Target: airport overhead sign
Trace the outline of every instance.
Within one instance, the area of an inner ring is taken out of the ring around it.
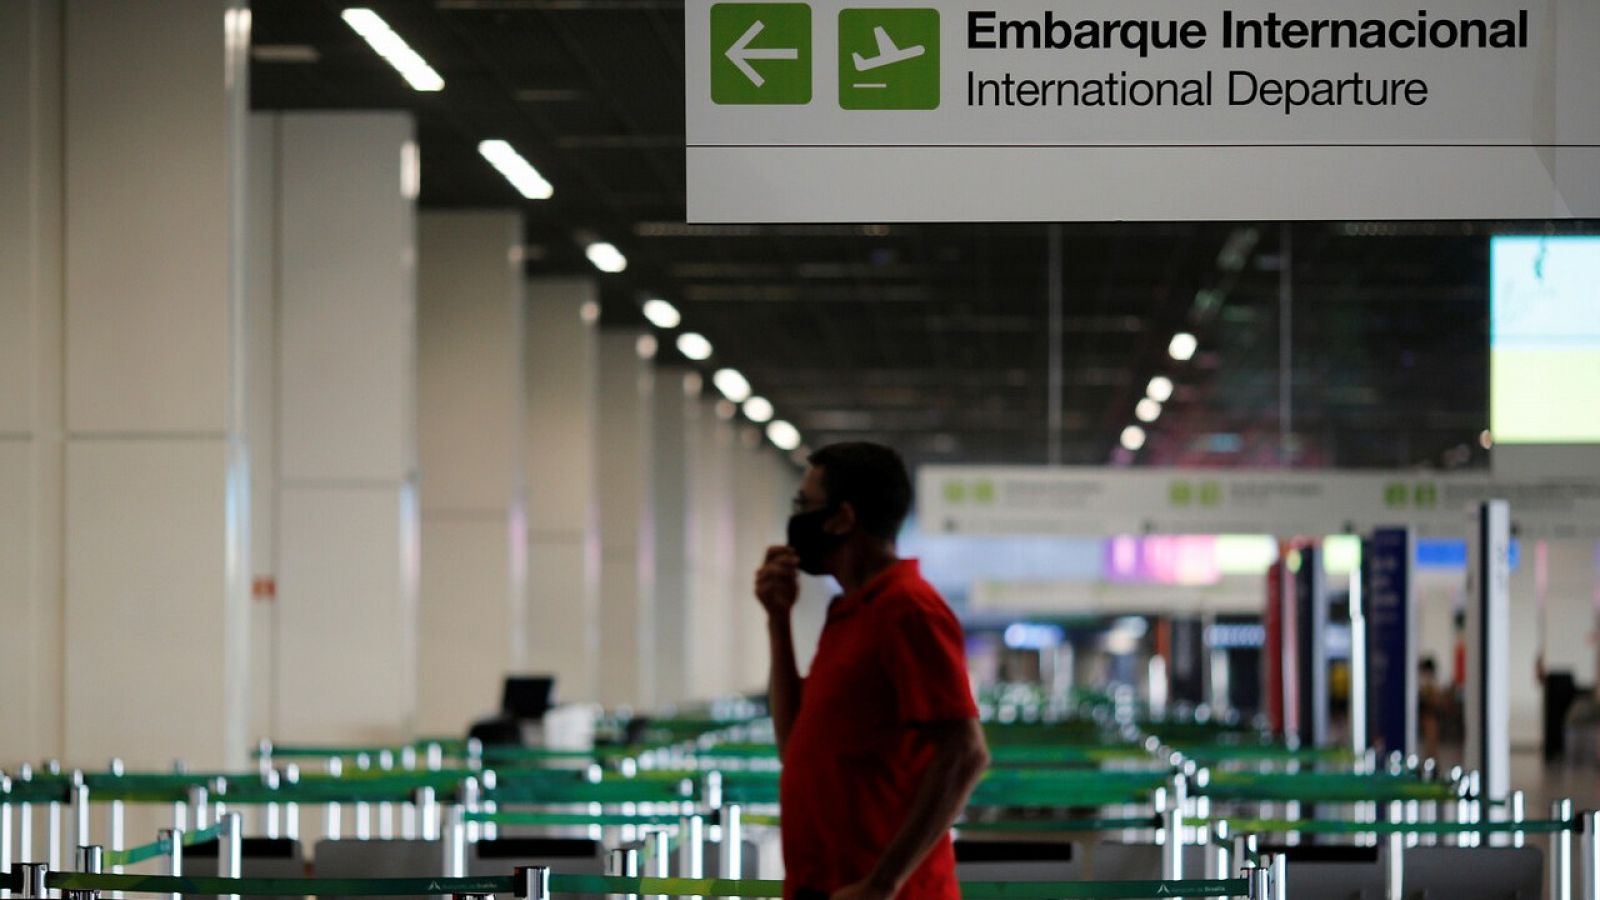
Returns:
[[[753,2],[686,1],[688,216],[694,222],[1030,221],[1521,218],[1600,217],[1600,5],[1592,0],[1195,0],[830,0]]]
[[[1289,535],[1368,532],[1381,526],[1410,525],[1423,537],[1465,537],[1475,529],[1478,506],[1491,499],[1508,500],[1519,536],[1531,539],[1600,539],[1600,479],[1506,479],[1473,472],[1378,471],[990,466],[925,466],[917,474],[918,523],[923,533],[988,535],[1255,534]]]

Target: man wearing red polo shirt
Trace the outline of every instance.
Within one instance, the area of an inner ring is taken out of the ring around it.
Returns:
[[[770,548],[756,578],[756,595],[767,612],[772,655],[769,700],[783,766],[780,795],[787,898],[829,897],[833,900],[960,900],[949,830],[987,764],[988,755],[966,673],[961,626],[939,595],[920,575],[916,561],[897,557],[895,538],[911,506],[912,488],[904,465],[896,451],[873,443],[832,444],[814,453],[795,499],[787,546]],[[790,618],[798,595],[798,572],[833,575],[845,592],[832,601],[808,678],[798,674]]]

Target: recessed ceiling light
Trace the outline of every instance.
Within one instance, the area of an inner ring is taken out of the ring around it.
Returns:
[[[1194,335],[1186,332],[1180,332],[1174,336],[1169,344],[1169,353],[1172,359],[1181,362],[1190,361],[1197,350],[1198,342]]]
[[[782,450],[789,451],[796,450],[802,443],[800,432],[790,423],[784,420],[775,420],[767,425],[766,434],[773,444]]]
[[[676,347],[683,356],[692,361],[705,361],[713,355],[713,347],[709,340],[695,332],[686,332],[678,336],[676,343]]]
[[[444,79],[373,10],[364,8],[349,8],[342,11],[342,18],[354,30],[417,91],[434,92],[444,89]]]
[[[715,372],[713,376],[713,383],[722,394],[729,400],[735,403],[741,403],[750,398],[752,390],[748,380],[737,370],[730,368],[724,368]]]
[[[607,242],[598,241],[589,244],[586,248],[585,253],[590,262],[601,272],[609,274],[619,274],[627,269],[627,259],[615,246]]]
[[[742,408],[745,415],[750,421],[759,424],[764,424],[771,420],[774,414],[774,409],[771,403],[763,397],[755,396],[745,401]]]
[[[1159,403],[1166,403],[1174,393],[1174,385],[1169,377],[1158,375],[1151,379],[1147,387],[1147,397]]]
[[[1139,451],[1144,445],[1147,438],[1145,430],[1137,425],[1130,425],[1122,431],[1120,438],[1121,446],[1130,451]]]
[[[675,329],[681,322],[681,316],[677,309],[668,301],[657,298],[653,298],[646,301],[643,305],[642,311],[647,320],[657,327],[666,330]]]
[[[553,187],[540,173],[505,140],[493,139],[480,142],[477,150],[517,191],[529,200],[545,200],[553,196]]]
[[[1156,421],[1161,414],[1163,408],[1161,403],[1151,398],[1147,397],[1140,400],[1136,406],[1135,415],[1141,422],[1150,423]]]

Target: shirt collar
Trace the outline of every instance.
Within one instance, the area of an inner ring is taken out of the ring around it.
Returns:
[[[892,584],[909,577],[917,577],[921,573],[918,559],[903,558],[887,567],[854,592],[837,595],[830,604],[828,611],[828,619],[849,615],[868,604]]]

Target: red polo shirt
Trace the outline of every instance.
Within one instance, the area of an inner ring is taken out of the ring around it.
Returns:
[[[856,592],[833,600],[804,689],[800,707],[785,748],[781,784],[782,836],[788,898],[802,887],[831,892],[867,877],[902,826],[932,756],[932,747],[918,732],[917,725],[977,717],[966,670],[962,627],[940,596],[921,576],[916,561],[902,559]],[[918,866],[898,896],[910,900],[960,900],[951,841],[947,834]]]

